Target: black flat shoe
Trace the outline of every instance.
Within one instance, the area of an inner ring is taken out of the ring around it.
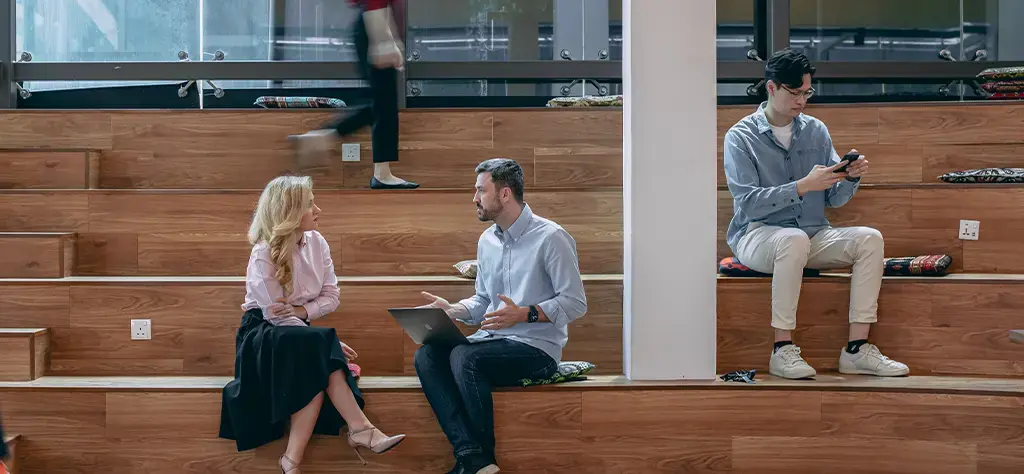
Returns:
[[[373,177],[371,178],[370,187],[372,189],[415,189],[419,187],[419,184],[412,182],[406,182],[399,184],[386,184],[380,181],[377,178]]]

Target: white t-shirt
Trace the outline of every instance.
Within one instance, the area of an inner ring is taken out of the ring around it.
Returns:
[[[785,149],[789,150],[791,143],[792,139],[793,125],[792,121],[784,127],[779,127],[771,125],[772,132]]]

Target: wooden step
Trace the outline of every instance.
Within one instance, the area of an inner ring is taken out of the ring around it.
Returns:
[[[8,474],[19,474],[17,459],[18,461],[17,450],[17,446],[21,436],[17,434],[5,434],[3,441],[7,448],[7,456],[0,460],[6,468]]]
[[[251,249],[244,236],[260,191],[1,191],[0,196],[0,230],[78,232],[76,275],[232,275],[243,274]],[[342,275],[420,274],[453,275],[455,262],[476,257],[476,241],[489,224],[480,222],[476,217],[471,188],[461,190],[421,190],[397,193],[370,191],[316,190],[317,203],[322,209],[319,229],[331,245],[337,272]],[[584,273],[622,273],[622,215],[620,190],[591,190],[587,191],[541,191],[530,193],[526,199],[536,213],[560,223],[576,240],[581,269]]]
[[[75,261],[75,233],[32,233],[0,232],[0,278],[60,278],[72,275]]]
[[[883,282],[878,304],[879,320],[872,330],[871,339],[886,355],[909,365],[913,374],[961,374],[1003,376],[1024,376],[1024,349],[1010,341],[1010,330],[1020,327],[1020,315],[1024,305],[1017,296],[1024,287],[1024,275],[974,275],[960,274],[943,277],[886,277]],[[766,373],[774,339],[771,327],[771,280],[767,278],[718,278],[718,370],[724,372],[741,369],[757,369]],[[849,280],[847,276],[830,276],[804,279],[793,342],[801,347],[803,357],[820,372],[837,370],[840,351],[848,340]]]
[[[498,462],[504,472],[816,472],[823,465],[855,465],[864,473],[1014,473],[1024,459],[1019,446],[1020,427],[1024,422],[1019,400],[1024,391],[1021,380],[937,377],[890,379],[821,376],[818,381],[783,381],[759,376],[757,384],[693,381],[669,383],[630,382],[621,377],[591,377],[590,381],[524,389],[498,389],[494,402]],[[22,469],[32,472],[122,472],[129,466],[143,466],[152,473],[178,473],[184,465],[197,472],[270,471],[285,446],[283,440],[240,454],[231,441],[218,438],[223,377],[179,381],[174,378],[141,379],[45,378],[27,384],[0,384],[6,424],[34,441],[22,453]],[[307,450],[302,472],[442,472],[451,467],[451,450],[414,378],[379,380],[368,377],[361,379],[369,419],[388,433],[404,432],[409,436],[402,445],[385,455],[368,457],[370,465],[363,468],[352,451],[339,448],[340,439],[315,436]],[[743,424],[722,421],[742,413]],[[546,433],[545,443],[535,443],[537,433]]]
[[[0,333],[0,381],[24,381],[36,379],[44,375],[47,369],[48,358],[50,353],[50,334],[47,328],[1,328]]]
[[[88,150],[15,150],[5,149],[0,144],[0,189],[85,189],[97,187],[98,178],[99,154]]]
[[[233,374],[234,343],[244,300],[244,277],[168,278],[75,277],[56,280],[0,280],[0,301],[10,302],[0,306],[0,328],[33,322],[50,328],[53,346],[50,368],[51,374],[82,375],[227,375]],[[412,357],[417,347],[387,312],[387,308],[424,304],[419,291],[426,291],[455,300],[472,295],[474,281],[453,277],[341,277],[341,305],[335,313],[313,324],[336,327],[341,338],[360,353],[359,364],[367,375],[413,375]],[[596,373],[622,374],[622,276],[584,276],[589,309],[587,315],[570,325],[570,339],[563,356],[565,360],[586,360],[597,364]],[[152,319],[152,340],[130,340],[130,319]]]
[[[372,170],[372,147],[368,128],[345,139],[361,145],[361,162],[341,162],[339,144],[322,166],[298,170],[288,135],[321,127],[336,111],[296,110],[219,110],[185,111],[20,111],[4,114],[12,120],[0,123],[0,142],[24,149],[56,147],[54,135],[62,135],[58,143],[92,147],[103,151],[98,182],[102,188],[261,189],[271,178],[289,171],[312,174],[320,187],[368,188]],[[551,187],[594,187],[621,186],[622,111],[606,110],[507,109],[462,111],[419,109],[400,112],[400,165],[394,165],[396,174],[429,187],[473,187],[475,165],[490,157],[511,157],[522,164],[528,189]]]

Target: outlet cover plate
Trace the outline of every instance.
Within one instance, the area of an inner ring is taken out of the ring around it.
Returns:
[[[360,143],[342,143],[342,162],[360,162]]]
[[[959,239],[964,240],[978,240],[980,231],[980,221],[972,220],[960,220],[959,233]]]
[[[152,340],[151,323],[151,319],[131,319],[131,340]]]

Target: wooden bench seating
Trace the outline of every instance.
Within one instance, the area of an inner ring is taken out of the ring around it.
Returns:
[[[245,224],[258,196],[258,191],[0,191],[0,230],[15,232],[77,232],[75,275],[230,275],[243,273],[250,248],[244,237]],[[864,185],[856,198],[844,207],[827,212],[834,226],[863,225],[879,228],[886,240],[886,255],[891,257],[941,253],[953,256],[952,271],[976,273],[1024,273],[1024,258],[1016,250],[1018,229],[1024,227],[1024,219],[1014,210],[1024,207],[1024,186],[923,185],[894,187]],[[321,231],[332,245],[337,271],[342,275],[452,275],[455,261],[474,258],[476,241],[486,225],[474,218],[469,190],[429,190],[386,194],[368,191],[318,190],[317,201],[322,208]],[[582,272],[595,274],[622,273],[622,201],[619,189],[578,191],[541,190],[530,194],[529,202],[536,212],[562,224],[576,238]],[[732,254],[725,243],[725,232],[732,215],[732,200],[727,190],[719,192],[718,259]],[[962,217],[984,222],[980,241],[960,241],[955,232]]]
[[[48,374],[87,375],[229,375],[232,370],[235,336],[245,287],[243,277],[76,277],[53,280],[0,280],[0,294],[11,306],[0,308],[0,327],[44,326],[50,328],[53,345]],[[1024,352],[1009,340],[1009,331],[1019,327],[1020,304],[1015,303],[1024,275],[955,274],[944,277],[885,277],[879,302],[880,321],[871,336],[890,356],[908,363],[915,374],[1023,375]],[[420,304],[421,289],[456,299],[472,293],[472,281],[453,277],[341,277],[342,303],[338,311],[314,324],[331,326],[362,355],[359,362],[368,375],[412,375],[411,359],[416,347],[387,313],[387,307]],[[766,368],[771,349],[770,312],[771,279],[718,277],[718,371]],[[590,312],[571,326],[565,360],[588,360],[597,364],[599,374],[622,374],[622,275],[587,275],[585,280]],[[838,352],[847,338],[849,277],[829,274],[805,280],[795,337],[809,361],[822,371],[836,370]],[[130,341],[129,319],[152,319],[152,341]]]
[[[1018,445],[1024,420],[1019,400],[1024,391],[1021,380],[924,377],[889,379],[820,376],[817,381],[786,381],[759,376],[757,385],[711,381],[659,383],[598,376],[587,381],[524,389],[501,389],[495,395],[496,430],[501,468],[513,472],[813,472],[824,463],[857,464],[861,472],[939,473],[1012,473],[1024,458]],[[23,434],[28,442],[20,454],[23,472],[131,472],[145,467],[146,472],[217,471],[270,471],[285,442],[280,440],[253,451],[237,453],[232,442],[218,438],[221,388],[228,378],[45,377],[29,383],[0,383],[0,400],[6,409],[5,427]],[[450,466],[450,450],[414,377],[372,379],[361,379],[370,419],[389,432],[406,432],[410,438],[392,453],[369,458],[371,465],[363,468],[341,439],[317,436],[310,444],[303,472],[442,472]]]
[[[35,149],[7,149],[4,143],[0,143],[0,189],[89,189],[98,187],[100,156],[99,152],[81,149],[49,149],[45,150]]]
[[[0,299],[10,303],[0,306],[0,327],[19,327],[30,323],[50,328],[53,346],[49,373],[75,375],[229,375],[233,372],[234,343],[244,297],[244,277],[74,277],[54,280],[0,280]],[[360,353],[359,363],[367,375],[411,375],[415,345],[387,312],[387,308],[424,304],[419,292],[426,291],[455,300],[472,295],[474,281],[455,277],[341,277],[341,305],[338,311],[313,323],[337,328],[340,336]],[[622,276],[587,276],[584,280],[588,298],[589,314],[570,325],[571,338],[563,356],[568,360],[588,360],[598,365],[597,373],[622,374]],[[130,319],[152,319],[152,341],[131,341]]]
[[[244,235],[260,191],[141,191],[0,191],[0,231],[78,232],[76,275],[243,275],[251,248]],[[395,193],[343,190],[316,190],[316,201],[321,208],[320,231],[331,244],[336,270],[340,275],[381,275],[454,274],[453,263],[476,257],[476,242],[488,225],[476,219],[471,187],[457,190],[423,190]],[[622,218],[620,190],[599,190],[564,192],[546,190],[530,193],[528,202],[537,213],[563,225],[576,239],[582,272],[589,273],[622,273]]]
[[[28,381],[36,379],[44,375],[47,369],[50,350],[50,331],[45,328],[0,328],[0,381]]]
[[[998,275],[957,274],[944,277],[885,277],[879,299],[879,321],[872,330],[871,340],[879,345],[885,354],[908,364],[912,374],[963,374],[1005,376],[1024,376],[1024,349],[1010,341],[1009,331],[1019,327],[1022,303],[1016,295],[1024,289],[1024,275]],[[773,341],[770,325],[771,282],[769,278],[737,278],[719,277],[717,311],[718,370],[722,372],[756,368],[766,372]],[[802,287],[794,338],[806,360],[818,370],[837,370],[839,352],[848,339],[849,277],[842,275],[827,275],[820,278],[806,278]]]
[[[17,232],[0,232],[0,278],[58,278],[71,276],[75,261],[75,233]]]

